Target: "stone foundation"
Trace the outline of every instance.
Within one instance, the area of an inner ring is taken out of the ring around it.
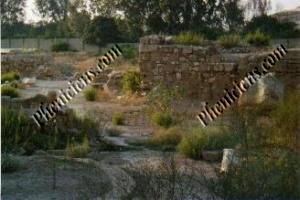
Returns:
[[[141,37],[139,49],[139,65],[143,81],[143,85],[145,89],[150,89],[161,82],[172,87],[178,85],[184,87],[188,96],[200,98],[203,101],[214,102],[223,96],[224,89],[233,87],[232,83],[234,80],[238,81],[244,78],[246,74],[252,70],[256,66],[260,66],[260,64],[267,55],[275,49],[261,49],[245,47],[243,51],[240,47],[238,53],[232,50],[228,51],[216,45],[211,45],[207,47],[178,45],[170,44],[165,40],[157,36]],[[300,89],[300,49],[289,49],[288,55],[278,62],[270,72],[275,72],[275,76],[282,81],[287,89]]]

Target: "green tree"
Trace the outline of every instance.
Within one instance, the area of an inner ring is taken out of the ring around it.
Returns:
[[[1,24],[11,24],[15,23],[20,22],[23,20],[24,15],[24,11],[25,1],[21,0],[1,0]]]
[[[118,42],[120,39],[120,35],[121,35],[118,29],[116,22],[113,18],[99,16],[95,18],[94,18],[88,28],[84,36],[85,41],[89,43],[96,44],[100,46],[106,45],[108,43],[114,42]]]
[[[90,17],[89,13],[85,10],[78,11],[76,5],[71,5],[70,8],[70,14],[68,20],[68,24],[72,33],[77,36],[82,37],[87,30],[88,26],[90,22]]]
[[[41,16],[50,20],[56,22],[63,21],[67,18],[67,14],[68,10],[69,0],[35,0],[35,3],[38,11]]]
[[[261,15],[263,16],[254,17],[251,21],[247,23],[244,29],[244,33],[253,32],[254,32],[258,29],[274,38],[294,38],[299,37],[300,33],[300,31],[296,29],[296,24],[291,22],[281,22],[276,19],[276,18],[269,16],[265,15]]]
[[[235,33],[240,31],[244,24],[244,12],[243,7],[242,9],[240,5],[239,7],[240,0],[227,0],[225,3],[225,11],[224,15],[225,19],[225,23],[227,27],[230,32],[235,32]]]

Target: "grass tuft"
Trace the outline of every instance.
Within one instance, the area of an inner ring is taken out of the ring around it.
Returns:
[[[206,44],[206,40],[204,36],[193,32],[182,32],[173,39],[175,43],[187,45],[204,45]]]
[[[1,89],[1,95],[4,96],[8,96],[12,98],[20,97],[19,96],[19,94],[16,89],[10,86],[2,86]]]
[[[241,41],[241,37],[237,34],[232,34],[228,35],[225,35],[218,38],[218,43],[224,47],[227,48],[232,48],[237,46],[240,45]]]
[[[97,98],[97,90],[94,88],[89,88],[85,90],[84,93],[85,99],[88,101],[95,101]]]

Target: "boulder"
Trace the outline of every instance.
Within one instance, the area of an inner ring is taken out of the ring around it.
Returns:
[[[26,77],[22,79],[22,83],[28,85],[34,85],[36,82],[36,77],[28,78],[30,77]]]
[[[107,92],[114,95],[120,95],[122,91],[122,81],[124,73],[125,72],[116,71],[112,71],[108,76],[109,78],[106,84],[106,87],[104,87],[105,90],[109,90]]]
[[[266,75],[259,80],[258,80],[256,84],[252,85],[239,99],[238,104],[241,106],[248,106],[262,104],[267,104],[271,105],[277,102],[282,99],[284,91],[284,86],[282,82],[275,77],[274,73],[271,73]]]

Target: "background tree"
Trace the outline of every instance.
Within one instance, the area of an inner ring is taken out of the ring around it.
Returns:
[[[299,29],[298,31],[297,29],[297,25],[295,23],[291,22],[281,22],[276,19],[276,18],[269,16],[263,15],[261,16],[255,17],[249,22],[246,25],[243,32],[245,33],[252,32],[256,31],[258,29],[266,33],[272,37],[273,38],[294,38],[299,37],[300,33]]]
[[[23,21],[25,1],[21,0],[1,0],[1,24],[11,24]]]
[[[225,19],[225,26],[228,26],[225,28],[228,28],[229,32],[239,32],[242,28],[244,24],[244,10],[240,5],[240,0],[227,0],[224,5],[225,7],[225,11],[224,15]]]
[[[68,24],[70,29],[75,36],[82,37],[86,31],[89,25],[90,21],[90,14],[84,9],[83,9],[80,11],[77,9],[76,4],[74,5],[70,5],[70,12],[68,20]]]
[[[69,0],[35,0],[35,2],[37,9],[39,13],[42,17],[47,19],[50,21],[58,22],[61,21],[65,21],[65,20],[67,17],[68,10]]]
[[[68,36],[68,28],[66,20],[68,15],[69,0],[35,0],[35,2],[38,12],[43,18],[52,23],[56,23],[57,25],[56,29],[57,37],[63,37]]]
[[[116,22],[114,18],[111,18],[99,16],[95,18],[94,18],[88,27],[88,28],[84,36],[85,41],[89,43],[96,44],[100,46],[103,46],[111,42],[116,42],[120,41],[120,33]]]

